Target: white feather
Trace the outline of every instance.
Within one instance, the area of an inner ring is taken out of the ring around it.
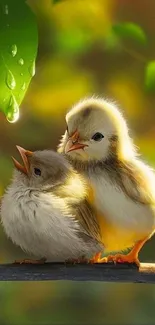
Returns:
[[[50,193],[44,193],[27,188],[23,185],[18,187],[13,183],[8,189],[2,201],[1,216],[2,224],[7,235],[15,244],[20,246],[25,251],[32,254],[37,258],[41,258],[45,257],[48,261],[63,261],[70,258],[77,258],[83,255],[90,257],[99,250],[99,245],[86,244],[78,235],[78,231],[80,231],[80,226],[70,213],[63,199],[57,197]]]
[[[94,204],[99,212],[103,215],[107,222],[112,228],[112,233],[109,226],[109,233],[107,237],[108,238],[107,242],[104,242],[106,250],[121,250],[132,245],[137,241],[142,239],[150,235],[152,235],[155,230],[155,207],[150,205],[146,205],[135,201],[128,197],[119,186],[114,184],[106,174],[103,171],[99,176],[91,174],[89,174],[90,183],[94,191],[95,200]],[[111,246],[111,243],[114,243],[114,247]]]
[[[134,231],[132,230],[136,229],[137,234],[138,233],[146,232],[146,234],[153,230],[155,226],[155,218],[154,209],[147,205],[139,203],[129,198],[121,189],[121,188],[113,184],[104,174],[99,177],[91,177],[91,184],[93,184],[94,192],[96,194],[95,198],[98,209],[104,213],[106,213],[107,217],[112,224],[116,226],[124,228],[126,232]]]

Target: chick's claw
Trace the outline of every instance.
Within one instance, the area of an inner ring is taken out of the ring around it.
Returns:
[[[110,255],[104,258],[99,260],[98,263],[105,263],[105,261],[108,262],[121,263],[125,263],[136,264],[139,268],[140,264],[140,263],[137,256],[131,253],[127,254],[122,254]]]
[[[101,259],[101,253],[99,253],[101,252],[97,253],[93,256],[94,257],[90,259],[89,262],[91,264],[99,263],[99,262]]]
[[[65,264],[72,264],[73,265],[78,263],[78,259],[69,259],[65,261]]]
[[[19,265],[24,264],[36,264],[40,265],[38,264],[43,264],[47,261],[45,260],[47,259],[43,258],[39,260],[26,259],[20,260],[15,260],[14,264],[21,264]]]
[[[89,260],[82,256],[83,257],[80,257],[76,259],[72,258],[73,259],[69,259],[65,261],[65,264],[74,264],[72,265],[79,264],[88,264],[89,262]]]

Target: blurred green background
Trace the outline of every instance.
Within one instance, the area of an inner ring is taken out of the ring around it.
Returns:
[[[9,124],[1,113],[0,118],[0,195],[2,195],[11,177],[13,168],[10,156],[17,156],[15,145],[20,145],[30,150],[34,150],[46,148],[56,148],[60,138],[65,129],[65,112],[82,97],[95,94],[117,101],[128,121],[131,132],[140,151],[145,161],[155,166],[154,138],[155,134],[155,84],[154,70],[150,71],[149,62],[155,59],[155,0],[73,0],[55,1],[54,5],[51,0],[28,0],[29,5],[36,14],[39,32],[39,48],[35,74],[20,109],[20,120],[14,124]],[[0,324],[126,324],[154,324],[155,316],[155,286],[139,284],[81,283],[67,282],[44,282],[12,283],[0,283]],[[10,262],[17,258],[24,257],[23,253],[8,240],[0,228],[0,240],[1,244],[0,257],[0,263]],[[155,261],[155,237],[145,245],[140,255],[142,261]]]

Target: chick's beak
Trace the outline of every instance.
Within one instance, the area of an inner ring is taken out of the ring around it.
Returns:
[[[88,145],[80,143],[78,140],[79,140],[79,132],[77,130],[71,135],[73,136],[70,136],[65,147],[65,153],[67,153],[75,150],[82,149],[87,146],[88,146]]]
[[[23,148],[19,146],[16,146],[16,147],[19,152],[23,162],[24,166],[19,163],[14,157],[12,157],[13,161],[14,164],[17,169],[23,173],[27,175],[28,175],[30,167],[30,165],[28,159],[29,156],[32,156],[33,152],[26,150]]]

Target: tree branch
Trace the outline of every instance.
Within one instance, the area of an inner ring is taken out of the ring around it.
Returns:
[[[137,268],[136,265],[120,264],[115,265],[111,263],[105,264],[95,264],[93,265],[87,264],[66,265],[62,263],[47,263],[42,265],[26,265],[8,264],[0,265],[0,281],[37,281],[60,280],[85,281],[97,281],[114,282],[151,283],[155,283],[155,264],[148,264],[142,263],[140,269]]]

